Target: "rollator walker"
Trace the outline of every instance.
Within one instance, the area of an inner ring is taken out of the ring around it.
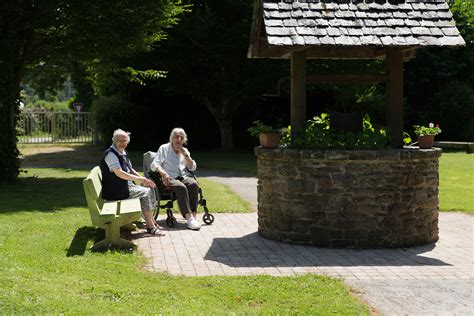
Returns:
[[[155,193],[158,201],[158,205],[153,215],[154,219],[157,220],[160,209],[166,209],[167,216],[166,221],[168,227],[172,227],[176,226],[177,221],[173,214],[173,202],[177,199],[175,194],[171,190],[167,190],[162,181],[161,176],[158,172],[154,172],[150,170],[150,166],[156,155],[156,152],[148,151],[143,155],[143,171],[145,177],[152,180],[156,184]],[[200,185],[198,194],[199,198],[198,202],[198,206],[202,206],[204,210],[202,221],[208,225],[211,225],[214,221],[214,216],[209,212],[206,204],[206,200],[203,195]],[[187,170],[193,177],[197,181],[195,174],[191,171]]]

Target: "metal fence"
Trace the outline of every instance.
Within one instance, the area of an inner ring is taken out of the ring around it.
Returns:
[[[45,143],[97,143],[97,134],[95,130],[94,117],[92,112],[31,112],[29,111],[20,113],[17,127],[18,133],[18,141],[23,144],[28,143],[34,143],[38,144]]]

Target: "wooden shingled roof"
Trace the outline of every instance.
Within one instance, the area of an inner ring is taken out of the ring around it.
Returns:
[[[248,53],[249,58],[288,58],[292,50],[306,48],[308,58],[377,58],[385,55],[384,47],[401,47],[406,52],[427,46],[463,46],[465,42],[457,29],[448,5],[445,0],[255,0],[251,40]]]

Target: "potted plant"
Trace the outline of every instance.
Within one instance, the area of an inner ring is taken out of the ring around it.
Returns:
[[[263,147],[271,148],[275,148],[279,146],[280,141],[281,137],[281,132],[279,129],[275,129],[268,125],[265,125],[258,120],[253,122],[253,126],[249,127],[247,131],[253,136],[259,138],[260,144]]]
[[[414,125],[415,131],[414,130],[415,133],[418,137],[418,144],[420,149],[428,149],[432,148],[434,141],[434,136],[442,132],[441,131],[439,124],[428,123],[430,124],[427,126],[418,125]]]

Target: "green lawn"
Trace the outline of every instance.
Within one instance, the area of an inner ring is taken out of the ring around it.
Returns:
[[[474,154],[467,154],[464,152],[444,152],[440,159],[440,163],[439,174],[440,178],[439,193],[440,209],[444,211],[457,211],[474,212]],[[204,152],[192,151],[192,155],[196,160],[198,164],[198,176],[200,169],[208,169],[230,171],[244,173],[256,176],[257,172],[256,162],[256,158],[251,149],[246,151],[226,152],[216,151]],[[64,164],[65,161],[73,161],[78,164],[85,163],[96,164],[101,154],[101,149],[97,147],[85,146],[78,146],[71,150],[69,146],[65,147],[63,152],[57,153],[48,153],[47,148],[29,145],[24,145],[20,148],[25,155],[30,165],[54,165],[54,163],[60,163]],[[141,166],[143,158],[143,151],[133,151],[129,154],[137,167]],[[206,189],[204,191],[207,196]]]
[[[257,175],[257,170],[256,157],[253,153],[253,151],[237,152],[220,152],[216,151],[214,152],[200,152],[192,153],[194,158],[198,162],[198,167],[203,169],[222,170],[239,172],[244,173],[251,174],[255,176]]]
[[[199,183],[202,189],[203,195],[207,202],[207,206],[210,212],[212,213],[227,212],[225,213],[248,212],[253,212],[253,210],[248,202],[243,200],[234,193],[228,186],[221,184],[202,178],[198,178]]]
[[[232,171],[254,175],[257,176],[257,170],[256,157],[251,149],[246,151],[234,151],[230,152],[218,151],[208,151],[204,152],[200,151],[192,151],[191,154],[196,161],[199,169],[219,170],[228,171]],[[129,154],[131,161],[135,164],[143,162],[143,152],[131,151]]]
[[[143,271],[142,267],[146,259],[138,253],[92,253],[87,250],[98,234],[91,224],[83,193],[81,182],[89,170],[63,169],[29,169],[27,174],[23,174],[17,184],[0,185],[0,308],[1,314],[115,314],[253,314],[331,314],[356,315],[369,313],[369,309],[352,296],[349,289],[338,280],[320,276],[310,275],[291,277],[254,276],[236,277],[179,277]],[[206,196],[225,195],[226,202],[232,203],[232,211],[246,211],[244,207],[233,194],[208,181],[202,181]],[[223,205],[212,197],[211,210],[218,211]]]
[[[446,211],[465,211],[474,213],[474,154],[467,154],[463,152],[453,152],[449,153],[443,153],[440,159],[439,172],[440,181],[439,188],[439,193],[440,209]]]
[[[439,202],[441,211],[461,211],[474,213],[474,154],[468,154],[464,152],[446,152],[441,155],[439,169]],[[204,168],[222,170],[229,170],[251,174],[255,176],[257,172],[256,165],[256,159],[252,152],[250,151],[246,153],[241,152],[234,154],[216,152],[202,153],[198,152],[194,155],[200,167]]]

